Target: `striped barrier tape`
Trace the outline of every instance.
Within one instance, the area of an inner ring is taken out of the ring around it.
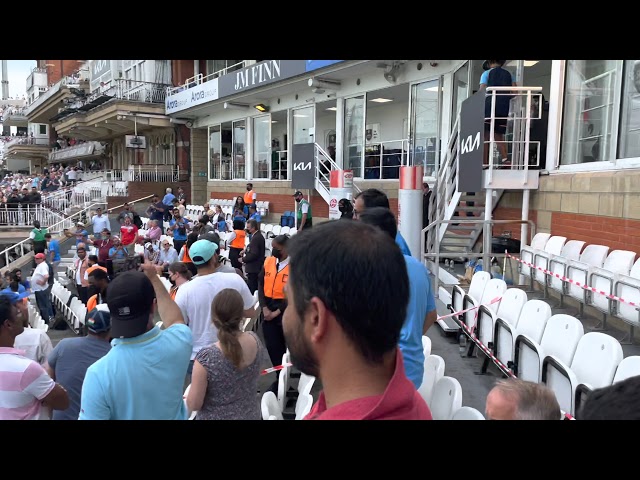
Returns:
[[[278,371],[279,371],[287,367],[291,367],[293,365],[290,363],[286,363],[286,364],[273,367],[262,370],[260,374],[264,375]]]
[[[567,282],[589,291],[600,294],[612,300],[620,302],[638,308],[640,304],[628,301],[622,298],[595,288],[572,279],[548,270],[511,255],[507,252],[505,252],[506,256],[515,260],[520,263],[532,268],[536,269],[546,274],[559,279],[564,282]]]

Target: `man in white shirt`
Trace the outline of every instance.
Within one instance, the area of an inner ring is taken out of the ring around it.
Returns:
[[[24,331],[15,338],[14,348],[24,351],[24,356],[38,363],[39,365],[44,366],[49,355],[53,350],[52,342],[46,332],[38,328],[30,328],[29,321],[28,312],[26,308],[22,316],[24,327]],[[23,302],[19,301],[18,304]]]
[[[162,242],[162,246],[157,257],[156,264],[158,265],[157,270],[160,275],[165,271],[167,271],[169,264],[179,261],[177,251],[173,248],[168,240],[164,239]]]
[[[49,268],[46,262],[46,255],[43,253],[37,253],[34,258],[36,263],[36,267],[32,275],[31,286],[32,290],[35,294],[36,302],[42,318],[51,322],[54,316],[50,298],[48,291]]]
[[[211,305],[216,295],[225,288],[230,288],[238,291],[242,297],[245,317],[253,317],[257,314],[254,308],[255,300],[243,278],[234,273],[225,273],[215,272],[219,266],[217,252],[218,246],[208,240],[198,240],[189,248],[189,253],[198,273],[192,280],[184,284],[178,289],[175,300],[182,312],[186,324],[190,327],[193,337],[193,346],[190,364],[187,376],[191,375],[195,356],[201,348],[213,345],[218,340],[217,331],[211,320]]]
[[[93,226],[93,231],[94,235],[100,235],[103,230],[107,230],[111,231],[110,221],[107,215],[103,215],[102,210],[99,206],[96,210],[96,214],[92,217],[91,222]]]

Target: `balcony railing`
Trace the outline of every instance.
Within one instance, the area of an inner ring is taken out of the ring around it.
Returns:
[[[180,175],[187,172],[180,171],[178,167],[173,165],[131,165],[128,170],[126,180],[140,182],[176,182],[180,180]],[[123,170],[123,178],[125,172]]]
[[[157,83],[147,82],[129,79],[117,79],[111,82],[111,86],[106,90],[94,92],[91,96],[88,97],[87,102],[89,103],[99,97],[105,95],[124,100],[148,103],[164,103],[169,85]]]
[[[34,100],[28,107],[26,113],[27,115],[43,104],[64,86],[73,87],[80,87],[82,82],[88,83],[89,82],[78,73],[73,74],[63,78],[55,84],[51,85],[48,90],[42,93],[37,97]]]
[[[3,116],[5,120],[10,116],[25,116],[26,114],[27,107],[26,106],[22,107],[10,107],[10,106],[5,108],[3,112]]]
[[[238,70],[244,68],[246,65],[247,61],[243,61],[207,75],[199,74],[189,78],[183,84],[176,87],[169,86],[167,89],[167,95],[171,95],[194,87],[208,81],[227,74],[232,71]]]
[[[14,226],[29,227],[33,225],[33,221],[38,220],[44,226],[53,224],[64,219],[64,217],[58,213],[52,211],[37,204],[26,204],[16,208],[9,208],[5,206],[0,206],[0,226]]]
[[[49,138],[27,137],[16,137],[16,138],[6,143],[5,146],[6,149],[16,145],[28,145],[49,146]]]

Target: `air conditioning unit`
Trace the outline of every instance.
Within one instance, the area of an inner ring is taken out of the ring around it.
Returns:
[[[146,137],[143,136],[127,135],[125,137],[125,144],[127,148],[146,149]]]

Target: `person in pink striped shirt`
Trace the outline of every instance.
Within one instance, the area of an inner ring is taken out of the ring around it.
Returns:
[[[36,420],[46,416],[46,409],[63,410],[69,407],[69,399],[66,390],[54,381],[38,363],[25,357],[23,351],[14,348],[15,338],[23,332],[24,328],[23,320],[9,297],[1,294],[0,299],[0,420]]]

